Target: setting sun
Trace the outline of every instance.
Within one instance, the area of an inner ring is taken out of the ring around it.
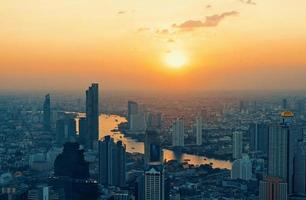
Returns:
[[[185,66],[187,62],[187,56],[180,52],[171,52],[167,54],[165,60],[167,65],[171,68],[177,69],[181,68]]]

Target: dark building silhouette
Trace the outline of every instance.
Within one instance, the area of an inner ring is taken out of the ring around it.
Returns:
[[[137,114],[138,112],[138,106],[137,102],[132,101],[128,101],[128,128],[131,128],[132,117],[130,116]]]
[[[86,117],[81,117],[78,122],[79,126],[79,143],[85,147],[88,146],[87,141],[89,141],[89,138],[87,132],[87,122]]]
[[[44,129],[46,130],[50,130],[51,126],[51,105],[50,94],[47,94],[45,97],[44,103],[43,106],[43,121]]]
[[[122,142],[123,141],[118,141],[116,144],[114,141],[110,136],[105,136],[104,140],[99,142],[99,182],[104,185],[111,186],[123,186],[125,185],[126,169],[126,151],[125,147]]]
[[[268,149],[268,141],[269,127],[267,124],[261,123],[252,123],[254,124],[250,124],[249,130],[250,144],[250,150],[254,152],[259,152],[263,154],[267,155]]]
[[[86,111],[87,131],[88,137],[87,146],[88,148],[93,149],[95,143],[98,141],[99,137],[99,87],[97,83],[93,83],[86,92]]]
[[[54,177],[49,178],[49,184],[57,190],[64,189],[65,200],[97,200],[99,195],[99,191],[97,182],[90,179],[89,168],[89,163],[85,161],[84,157],[83,150],[79,149],[79,143],[69,143],[64,144],[64,149],[62,153],[57,157],[54,163]]]
[[[76,123],[75,119],[61,119],[56,122],[56,140],[58,144],[63,144],[67,142],[72,142],[75,140],[76,134]]]
[[[159,135],[157,130],[153,129],[147,129],[145,135],[145,156],[144,155],[145,164],[147,164],[150,162],[162,162],[163,159],[161,150],[160,145]]]

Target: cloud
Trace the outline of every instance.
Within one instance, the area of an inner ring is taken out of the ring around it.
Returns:
[[[252,0],[240,0],[240,2],[251,5],[257,5],[255,4],[257,3]]]
[[[225,12],[223,13],[210,16],[207,16],[205,20],[204,21],[198,20],[189,20],[182,23],[178,25],[177,24],[173,24],[173,27],[178,28],[185,30],[191,30],[195,28],[206,27],[214,27],[218,26],[221,21],[227,17],[232,16],[237,16],[239,13],[236,11],[231,11],[229,12]]]
[[[128,11],[120,10],[122,11],[118,11],[117,14],[126,14],[127,12]]]
[[[142,27],[138,29],[137,32],[139,32],[150,31],[150,28],[146,27]]]
[[[213,7],[210,5],[206,5],[206,7],[204,8],[209,9]]]
[[[170,33],[168,29],[158,29],[157,31],[156,29],[156,34],[166,35]]]

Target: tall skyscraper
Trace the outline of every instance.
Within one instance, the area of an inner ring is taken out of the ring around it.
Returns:
[[[145,135],[145,155],[144,160],[145,158],[145,164],[147,164],[150,162],[154,162],[159,161],[157,162],[162,162],[163,160],[162,152],[160,146],[160,142],[159,138],[158,131],[154,129],[147,129]]]
[[[196,122],[196,143],[198,146],[202,145],[202,128],[203,130],[202,121],[202,117],[198,116],[200,117],[197,117]]]
[[[268,150],[268,141],[269,127],[267,124],[261,123],[251,123],[249,127],[250,146],[250,150],[254,152],[259,152],[265,154],[267,154]]]
[[[282,108],[283,110],[287,110],[288,108],[288,103],[287,99],[283,99],[282,102]]]
[[[306,138],[305,138],[299,142],[297,150],[295,153],[294,160],[294,165],[293,184],[293,194],[304,195],[305,197],[306,193]]]
[[[178,118],[174,123],[172,129],[172,146],[177,147],[184,147],[184,120],[182,118]]]
[[[252,164],[251,160],[250,160],[248,155],[242,155],[244,156],[240,159],[235,160],[232,165],[231,178],[234,179],[250,180],[252,177]]]
[[[162,164],[160,163],[154,163],[156,164],[151,164],[146,167],[144,174],[144,200],[164,200],[165,198],[165,189],[164,172],[164,168]]]
[[[123,186],[125,185],[126,169],[126,149],[121,140],[116,143],[114,141],[110,136],[105,136],[104,140],[99,142],[99,182],[104,185],[111,186]]]
[[[89,140],[89,136],[87,130],[87,121],[86,117],[81,117],[81,119],[80,117],[78,121],[79,129],[79,143],[85,147],[88,147],[89,146],[88,142]]]
[[[283,181],[280,178],[276,177],[267,177],[265,180],[261,181],[260,180],[259,189],[259,200],[287,200],[288,198],[288,194],[287,183]]]
[[[71,118],[72,119],[63,119],[57,120],[56,125],[56,140],[58,144],[63,144],[67,142],[74,142],[76,138],[76,123],[75,119]]]
[[[128,101],[128,127],[131,128],[132,115],[134,115],[138,113],[138,104],[136,102],[132,101]]]
[[[233,131],[232,138],[232,148],[233,158],[236,159],[240,159],[242,156],[243,138],[243,136],[242,132],[235,131],[234,133]]]
[[[43,106],[43,119],[44,129],[46,130],[50,130],[51,126],[51,105],[50,94],[47,94],[45,97],[44,103]]]
[[[86,92],[86,112],[87,128],[88,140],[89,138],[88,144],[88,148],[93,149],[95,143],[97,143],[99,138],[99,87],[97,83],[93,83]]]

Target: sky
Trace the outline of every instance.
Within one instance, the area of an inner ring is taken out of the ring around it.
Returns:
[[[102,88],[109,90],[271,90],[275,89],[294,90],[306,89],[306,0],[300,0],[153,0],[29,0],[25,1],[15,0],[0,0],[0,90],[30,90],[85,89],[90,82],[99,82]]]

